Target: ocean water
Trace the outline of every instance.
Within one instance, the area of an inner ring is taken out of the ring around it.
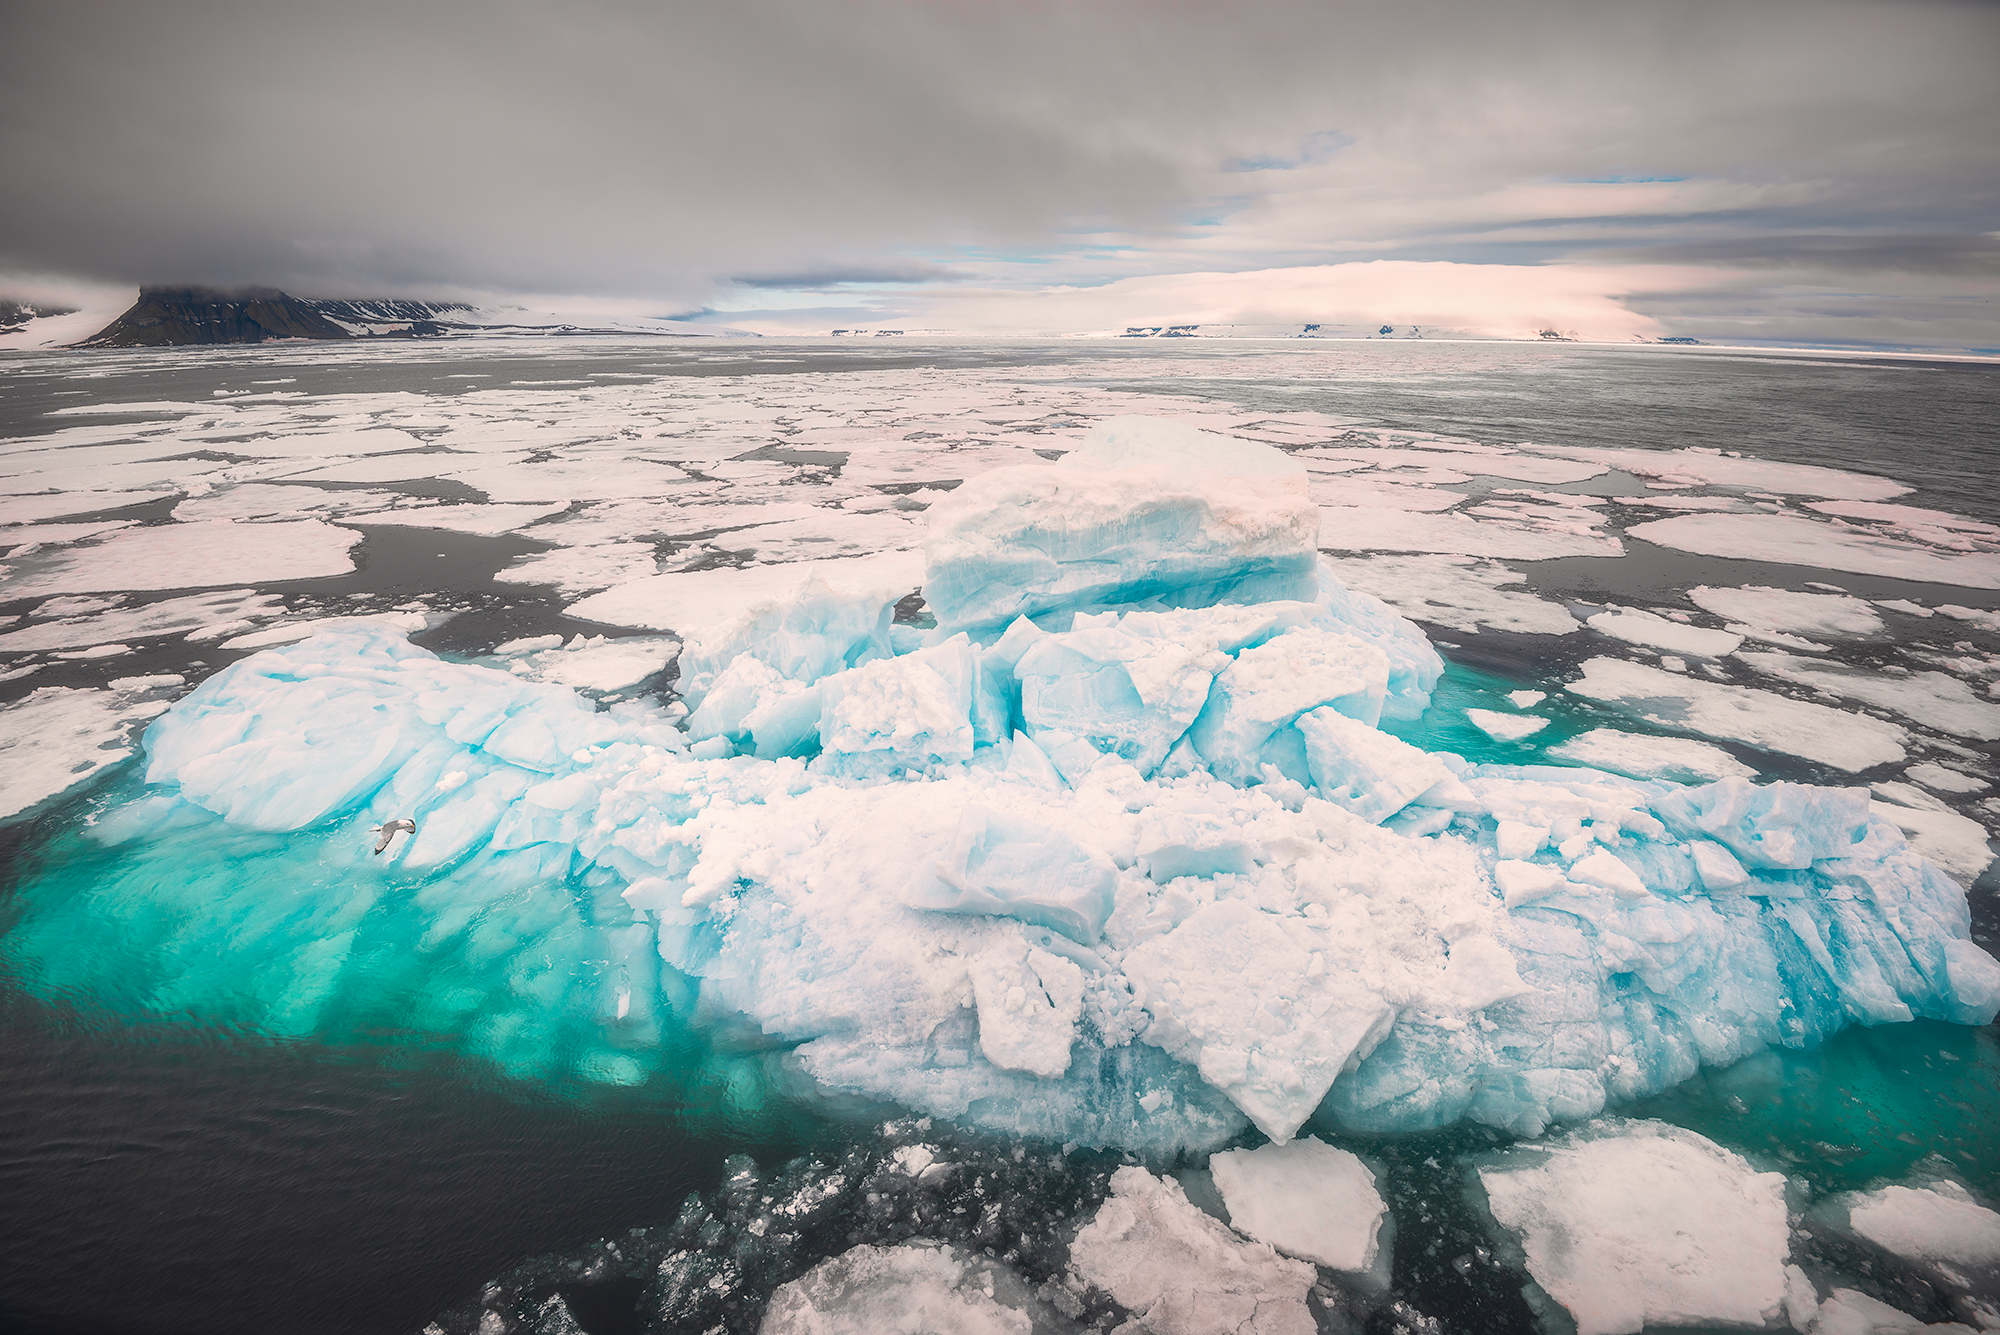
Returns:
[[[778,1051],[687,1020],[670,997],[644,1050],[606,1051],[593,1012],[613,965],[576,947],[580,909],[516,886],[507,916],[443,924],[425,908],[426,880],[370,867],[326,829],[266,835],[205,821],[109,847],[87,832],[145,789],[129,762],[0,825],[0,1317],[32,1331],[406,1331],[475,1319],[484,1282],[564,1299],[592,1331],[671,1328],[629,1259],[607,1262],[598,1240],[629,1237],[632,1257],[662,1254],[678,1221],[735,1232],[743,1274],[711,1318],[749,1330],[770,1287],[853,1242],[931,1236],[995,1247],[1038,1283],[1061,1266],[1060,1237],[1095,1208],[1117,1156],[914,1124],[895,1107],[817,1098]],[[414,642],[465,659],[527,635],[636,634],[574,615],[579,597],[644,572],[867,551],[891,526],[757,534],[755,507],[807,504],[835,517],[909,514],[875,504],[943,490],[975,471],[1063,445],[1093,416],[1118,408],[1293,421],[1305,450],[1439,448],[1439,443],[1730,453],[1903,483],[1892,504],[1954,515],[1975,527],[1879,528],[1930,521],[1849,516],[1850,529],[1925,555],[1992,561],[2000,509],[2000,369],[1989,363],[1481,344],[689,344],[645,342],[205,350],[14,357],[0,364],[0,432],[10,456],[169,440],[187,475],[120,481],[148,460],[97,454],[80,474],[0,498],[108,490],[49,524],[101,518],[160,527],[191,499],[265,485],[360,499],[355,513],[302,506],[249,517],[319,514],[362,535],[351,573],[263,580],[250,562],[188,579],[279,596],[284,620],[413,606],[437,618]],[[1767,1053],[1617,1112],[1685,1125],[1822,1194],[1901,1178],[1938,1157],[1975,1192],[2000,1198],[2000,1034],[1922,1022],[1844,1033],[1811,1050]],[[1998,588],[1679,550],[1622,534],[1650,494],[1711,496],[1821,521],[1810,492],[1676,483],[1618,466],[1578,482],[1538,483],[1381,464],[1383,486],[1449,492],[1462,512],[1520,493],[1605,499],[1581,533],[1544,518],[1480,517],[1523,593],[1582,617],[1607,604],[1688,611],[1689,588],[1836,586],[1885,610],[1883,633],[1836,646],[1835,660],[1878,674],[1941,670],[1984,694],[1996,675]],[[1373,1140],[1317,1129],[1379,1165],[1398,1229],[1391,1297],[1316,1307],[1323,1324],[1387,1329],[1415,1312],[1449,1329],[1530,1330],[1535,1320],[1514,1271],[1465,1202],[1466,1164],[1501,1141],[1478,1127]],[[1430,711],[1400,735],[1475,760],[1519,761],[1596,726],[1674,734],[1560,691],[1587,659],[1635,651],[1599,633],[1525,633],[1480,622],[1474,611],[1425,623],[1450,665]],[[423,505],[480,503],[492,492],[464,476],[311,482],[256,441],[342,426],[406,430],[418,449],[485,448],[516,469],[575,462],[585,498],[510,531],[482,534],[374,522]],[[785,1254],[762,1244],[741,1174],[794,1183],[875,1172],[896,1147],[921,1140],[986,1166],[984,1195],[844,1203]],[[216,640],[145,634],[98,658],[0,647],[1,704],[149,673],[200,679],[250,652]],[[110,588],[13,596],[0,580],[0,633],[126,614],[186,590]],[[1850,700],[1912,730],[1910,755],[1978,778],[2000,778],[1992,738]],[[698,482],[669,515],[618,509],[638,499],[612,465],[654,451]],[[1809,758],[1707,736],[1764,777],[1831,783],[1898,781],[1896,766],[1856,775]],[[1523,688],[1551,694],[1532,745],[1495,741],[1466,720]],[[1904,1277],[1829,1254],[1811,1264],[1909,1305]],[[1976,941],[2000,939],[2000,886],[1989,869],[1969,887]],[[61,582],[70,542],[12,558],[13,578]],[[1936,794],[1957,815],[1992,828],[1990,787]],[[1342,505],[1345,473],[1315,477],[1321,504]],[[104,608],[44,610],[48,596],[117,599]],[[1838,702],[1731,667],[1732,681]],[[958,1209],[1002,1221],[983,1243]],[[1615,541],[1622,555],[1569,553],[1585,541]]]

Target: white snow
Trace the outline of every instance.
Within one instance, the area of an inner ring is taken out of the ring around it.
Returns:
[[[1692,1132],[1655,1121],[1589,1128],[1564,1140],[1503,1155],[1478,1175],[1496,1219],[1520,1239],[1531,1276],[1575,1319],[1579,1335],[1630,1335],[1649,1325],[1762,1325],[1780,1315],[1786,1297],[1789,1236],[1782,1174],[1757,1172],[1741,1157]]]
[[[1283,1145],[1268,1144],[1253,1150],[1230,1150],[1210,1156],[1210,1169],[1235,1229],[1286,1254],[1353,1275],[1372,1271],[1377,1265],[1382,1225],[1388,1211],[1371,1170],[1357,1156],[1308,1136]]]
[[[1565,688],[1585,698],[1616,705],[1657,726],[1743,742],[1764,749],[1789,753],[1852,772],[1904,759],[1907,733],[1896,725],[1859,714],[1783,697],[1768,692],[1707,681],[1630,662],[1600,657],[1582,663],[1582,677]]]
[[[1752,777],[1756,771],[1713,744],[1680,738],[1664,738],[1599,727],[1549,747],[1545,754],[1552,759],[1635,777],[1693,783],[1707,782],[1735,776]]]
[[[1719,657],[1735,651],[1742,643],[1742,636],[1725,631],[1698,628],[1640,609],[1614,608],[1588,617],[1585,624],[1591,629],[1613,638],[1677,653],[1706,657]]]
[[[1549,719],[1531,715],[1513,715],[1477,708],[1469,708],[1465,712],[1468,719],[1483,732],[1498,741],[1520,741],[1540,731],[1548,725]]]
[[[1866,601],[1844,594],[1811,593],[1756,586],[1730,588],[1699,586],[1688,590],[1687,598],[1700,608],[1746,626],[1751,631],[1842,638],[1867,637],[1882,633],[1882,619]]]
[[[1316,1325],[1304,1298],[1317,1277],[1312,1265],[1280,1257],[1268,1243],[1244,1240],[1190,1203],[1179,1183],[1155,1177],[1142,1168],[1122,1167],[1112,1175],[1112,1194],[1071,1245],[1071,1270],[1137,1315],[1145,1330],[1160,1335],[1313,1335]]]
[[[1946,553],[1791,514],[1726,515],[1697,513],[1644,523],[1626,529],[1627,536],[1699,555],[1763,561],[1973,588],[2000,588],[2000,555]]]
[[[315,578],[347,574],[355,568],[349,552],[362,540],[360,533],[314,520],[247,524],[218,520],[127,529],[53,553],[20,558],[0,568],[0,600],[47,594],[194,588]]]

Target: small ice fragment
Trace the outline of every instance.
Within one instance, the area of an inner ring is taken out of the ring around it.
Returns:
[[[1666,619],[1652,612],[1638,609],[1614,608],[1586,618],[1586,625],[1602,634],[1629,642],[1676,653],[1707,657],[1717,657],[1730,653],[1740,646],[1743,637],[1725,631],[1702,629]]]
[[[1530,715],[1509,715],[1477,708],[1468,708],[1465,712],[1468,719],[1483,732],[1498,741],[1520,741],[1546,727],[1549,719]]]
[[[1349,717],[1332,707],[1322,707],[1301,715],[1296,724],[1304,738],[1308,766],[1313,782],[1323,797],[1375,824],[1451,778],[1440,759],[1402,740]]]
[[[1381,1227],[1387,1211],[1372,1171],[1357,1156],[1309,1136],[1284,1145],[1267,1144],[1252,1150],[1231,1150],[1211,1156],[1210,1169],[1234,1228],[1287,1254],[1353,1275],[1373,1271],[1378,1259]]]
[[[1496,854],[1501,859],[1529,859],[1546,844],[1550,832],[1548,826],[1532,825],[1517,821],[1503,819],[1498,821],[1496,833]]]
[[[1571,880],[1610,890],[1620,898],[1633,899],[1644,898],[1651,893],[1635,872],[1623,861],[1607,850],[1599,850],[1573,863],[1567,871]]]
[[[863,1244],[822,1263],[774,1291],[759,1328],[760,1335],[881,1335],[885,1332],[920,1331],[949,1335],[1027,1335],[1031,1331],[1063,1335],[1077,1328],[1040,1299],[1021,1276],[1000,1263],[933,1242],[918,1241],[889,1246]]]
[[[1518,860],[1500,860],[1494,867],[1494,880],[1502,892],[1504,904],[1509,910],[1535,902],[1563,889],[1568,883],[1562,869]]]
[[[1517,690],[1507,694],[1506,698],[1518,708],[1523,709],[1528,709],[1540,703],[1546,696],[1545,692],[1530,690]]]

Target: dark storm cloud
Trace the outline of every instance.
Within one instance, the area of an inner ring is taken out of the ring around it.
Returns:
[[[2000,195],[1993,8],[1924,3],[1386,4],[747,0],[739,3],[247,3],[3,0],[6,72],[0,83],[0,269],[120,282],[274,283],[317,294],[519,292],[626,295],[693,307],[737,286],[806,288],[1014,273],[996,281],[1099,282],[1140,272],[1243,269],[1377,257],[1475,260],[1518,249],[1542,258],[1603,248],[1726,245],[1765,234],[1977,235],[1992,228]]]

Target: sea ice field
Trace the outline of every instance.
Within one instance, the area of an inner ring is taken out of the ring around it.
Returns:
[[[1186,345],[467,339],[422,345],[19,354],[0,359],[0,1209],[0,1313],[21,1330],[520,1332],[1155,1332],[1159,1335],[1786,1330],[1832,1335],[2000,1329],[2000,905],[1989,832],[2000,827],[2000,371],[1989,361],[1552,344],[1190,340]]]

